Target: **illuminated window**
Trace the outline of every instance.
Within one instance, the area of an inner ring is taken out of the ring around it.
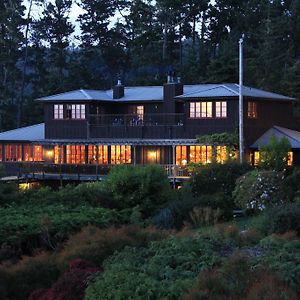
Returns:
[[[212,118],[212,102],[191,102],[190,105],[190,118]]]
[[[34,158],[33,156],[34,161],[41,161],[43,160],[42,155],[42,146],[40,145],[34,145],[33,149],[34,153],[33,151]]]
[[[32,145],[28,144],[25,144],[24,147],[24,161],[33,161],[33,149]]]
[[[74,119],[85,119],[86,115],[85,117],[85,105],[83,104],[72,104],[71,107],[71,118]]]
[[[254,119],[258,117],[257,110],[257,103],[252,101],[249,101],[248,104],[248,109],[247,114],[248,118]]]
[[[123,145],[112,145],[111,148],[111,164],[130,164],[131,162],[131,146]]]
[[[60,164],[64,163],[63,154],[63,146],[56,145],[55,147],[54,145],[54,163],[56,164]]]
[[[259,151],[254,151],[254,165],[257,166],[259,164],[260,160],[260,155]]]
[[[189,157],[191,162],[204,164],[211,163],[212,159],[212,146],[190,146],[190,153]]]
[[[6,144],[4,148],[5,156],[5,161],[22,161],[22,145],[20,144]]]
[[[217,157],[216,161],[219,163],[225,163],[227,159],[227,147],[225,146],[218,146],[216,147],[217,153]]]
[[[62,119],[64,118],[63,109],[63,104],[55,104],[54,107],[54,119]]]
[[[176,165],[186,165],[187,161],[187,146],[176,146]]]
[[[288,166],[292,166],[293,164],[293,153],[291,150],[289,153],[288,151],[288,155],[287,164]]]
[[[88,148],[88,160],[89,164],[94,164],[98,162],[98,164],[108,164],[108,146],[104,145],[100,145],[96,146],[92,145],[89,145]],[[97,152],[97,148],[98,150],[98,155]]]
[[[136,114],[137,114],[139,119],[142,120],[144,119],[144,106],[140,105],[141,106],[137,106],[136,109]]]
[[[219,101],[221,102],[216,102],[216,118],[226,118],[227,116],[227,102],[225,101]]]
[[[66,148],[66,158],[67,164],[85,164],[85,145],[67,145]]]

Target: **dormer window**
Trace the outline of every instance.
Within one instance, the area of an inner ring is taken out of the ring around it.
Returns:
[[[250,101],[249,100],[248,105],[247,115],[249,119],[256,119],[258,117],[257,108],[257,103],[252,101]]]
[[[63,104],[55,104],[54,107],[54,119],[62,119],[64,118],[63,109]]]

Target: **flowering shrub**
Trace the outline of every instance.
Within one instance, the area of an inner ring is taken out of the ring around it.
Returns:
[[[263,211],[266,207],[273,206],[278,204],[282,204],[283,200],[282,190],[283,174],[279,172],[273,171],[259,171],[255,170],[247,173],[239,178],[237,179],[236,186],[233,192],[234,201],[237,206],[244,209],[255,211]]]

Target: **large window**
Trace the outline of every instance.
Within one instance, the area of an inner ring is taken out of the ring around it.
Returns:
[[[63,154],[64,151],[63,146],[57,145],[55,146],[54,147],[54,163],[56,164],[60,164],[64,163],[64,159]]]
[[[22,161],[22,145],[20,144],[6,144],[4,148],[5,154],[5,161]]]
[[[217,102],[216,103],[216,118],[226,118],[227,116],[227,102],[225,101],[219,101]]]
[[[190,152],[189,159],[190,157],[190,162],[206,164],[209,163],[211,163],[212,159],[212,146],[190,146]]]
[[[291,151],[289,152],[288,153],[287,164],[288,166],[292,166],[293,164],[293,152]]]
[[[33,161],[33,146],[30,144],[25,144],[24,147],[24,156],[23,160],[26,161]]]
[[[212,118],[212,102],[191,102],[190,105],[190,118]]]
[[[67,145],[66,148],[66,160],[67,164],[85,164],[85,145]]]
[[[176,146],[176,165],[186,165],[187,163],[187,146]]]
[[[216,156],[217,154],[216,161],[219,163],[223,163],[221,164],[225,163],[228,157],[227,151],[227,147],[225,146],[217,146],[216,149]]]
[[[34,157],[34,161],[42,161],[43,159],[43,158],[42,152],[43,150],[41,145],[34,145],[33,151],[34,151],[33,153]]]
[[[89,164],[97,164],[95,163],[102,164],[108,164],[108,146],[104,145],[100,145],[96,146],[92,145],[89,145],[88,148],[88,160]]]
[[[112,145],[111,148],[111,164],[130,164],[131,162],[131,146],[125,145]]]
[[[257,108],[257,103],[252,101],[249,101],[248,103],[248,107],[247,114],[248,118],[252,119],[256,119],[258,117]]]
[[[85,119],[85,105],[83,104],[72,104],[71,109],[71,118],[74,119]]]
[[[54,107],[54,119],[63,119],[64,117],[63,104],[55,104]]]

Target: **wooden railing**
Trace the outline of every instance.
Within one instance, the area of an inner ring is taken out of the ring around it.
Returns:
[[[70,175],[77,176],[79,180],[83,176],[92,176],[96,178],[102,177],[107,175],[110,169],[117,165],[108,165],[86,164],[55,164],[40,162],[28,162],[24,163],[19,163],[19,177],[28,177],[35,178],[38,174],[38,176],[43,178],[48,174],[57,175],[58,177],[62,175]],[[169,178],[185,177],[189,177],[188,170],[184,166],[168,165],[159,165],[164,169],[166,173]]]
[[[99,115],[91,114],[89,117],[89,122],[90,126],[167,126],[171,125],[178,126],[184,126],[185,116],[183,113],[172,114],[164,113],[165,114],[159,113],[153,114],[97,114]]]

